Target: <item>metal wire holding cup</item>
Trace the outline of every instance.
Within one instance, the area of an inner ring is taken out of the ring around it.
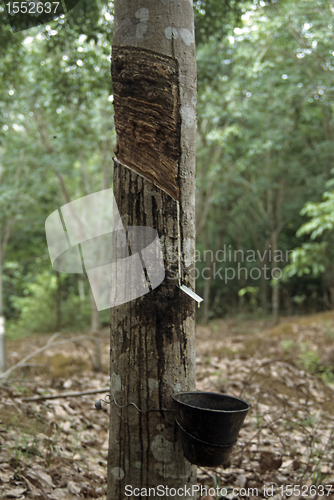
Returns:
[[[96,401],[95,402],[95,408],[100,411],[103,407],[102,406],[102,402],[106,404],[109,404],[114,403],[117,407],[122,408],[124,408],[130,406],[134,406],[137,410],[138,411],[143,413],[151,411],[168,412],[175,412],[175,410],[173,409],[151,409],[143,410],[139,408],[138,407],[135,403],[131,402],[124,405],[119,405],[116,400],[114,396],[111,397],[108,393],[104,399],[100,399]]]

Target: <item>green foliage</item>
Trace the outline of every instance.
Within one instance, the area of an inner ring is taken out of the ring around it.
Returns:
[[[298,363],[307,371],[311,373],[317,373],[319,370],[320,361],[319,354],[311,349],[309,343],[306,342],[299,345],[300,351],[298,358]]]
[[[246,287],[239,290],[238,295],[241,296],[245,295],[247,293],[255,294],[258,293],[258,288],[256,287]]]
[[[324,365],[321,361],[321,358],[317,350],[313,350],[311,345],[307,342],[298,343],[294,340],[290,339],[284,339],[279,343],[284,352],[286,358],[297,364],[302,369],[310,373],[320,376],[325,383],[333,384],[334,380],[334,374],[333,367]]]
[[[3,95],[0,107],[0,243],[3,247],[0,257],[0,273],[3,273],[4,311],[11,336],[34,332],[53,331],[58,328],[64,329],[89,328],[91,311],[87,281],[85,301],[80,300],[76,276],[57,275],[52,269],[46,244],[44,224],[49,214],[69,200],[112,186],[112,157],[115,138],[112,114],[110,72],[111,34],[113,7],[111,2],[80,0],[80,5],[68,14],[40,27],[12,35],[7,25],[1,28],[0,39],[7,41],[0,48],[3,53],[0,63],[0,78]],[[61,283],[60,300],[57,288],[58,279]]]
[[[314,276],[318,276],[326,270],[325,262],[330,262],[327,242],[315,243],[303,243],[302,246],[294,249],[291,263],[284,268],[284,281],[296,274],[299,278],[304,274],[311,274]]]
[[[319,278],[328,264],[323,260],[329,250],[323,242],[310,248],[307,241],[294,251],[292,262],[288,260],[285,253],[298,246],[297,229],[302,225],[304,213],[300,212],[307,201],[309,214],[329,178],[333,159],[333,98],[332,75],[334,60],[329,34],[332,26],[332,14],[328,2],[309,0],[301,4],[288,1],[249,4],[237,28],[233,27],[224,39],[218,37],[198,46],[199,95],[198,100],[198,154],[197,163],[199,248],[211,248],[214,253],[225,244],[233,249],[252,249],[259,252],[256,263],[241,262],[247,269],[263,267],[261,257],[266,249],[273,248],[274,240],[285,256],[282,260],[263,261],[270,269],[287,267],[284,276],[290,279],[280,285],[281,294],[288,289],[291,296],[301,295],[300,290],[318,286],[315,298],[321,302],[323,294],[320,280],[306,285],[305,273]],[[258,287],[263,308],[269,302],[270,280],[265,283],[264,273],[257,279],[238,277],[237,272],[235,279],[224,283],[218,279],[212,284],[210,296],[217,305],[216,314],[228,314],[231,296],[237,296],[239,288]],[[333,197],[327,192],[320,225],[314,228],[318,233],[330,229],[332,223],[330,205]],[[204,293],[205,283],[198,279],[198,293]],[[234,260],[227,265],[237,271],[238,263]],[[304,286],[296,280],[290,280],[293,276],[302,277]],[[254,308],[250,301],[251,294],[246,294],[248,305]],[[246,303],[239,294],[239,307]],[[308,260],[305,255],[310,251],[313,257]],[[334,256],[329,252],[328,261]]]
[[[280,343],[281,346],[285,354],[290,355],[292,351],[295,346],[295,341],[291,339],[283,339]]]
[[[311,219],[299,228],[297,232],[298,237],[309,235],[311,240],[322,239],[320,242],[311,242],[303,243],[302,246],[294,249],[292,261],[284,270],[286,280],[295,275],[300,277],[304,274],[310,274],[317,276],[333,269],[333,261],[334,253],[333,249],[334,233],[334,191],[325,191],[322,196],[324,201],[319,203],[313,202],[308,202],[301,211],[301,215],[306,215]],[[332,179],[325,184],[327,188],[333,187],[334,180]]]
[[[23,290],[23,296],[11,296],[12,307],[19,312],[19,319],[13,322],[9,322],[8,329],[8,333],[9,337],[14,338],[28,335],[32,333],[45,333],[57,331],[57,291],[58,285],[57,274],[51,269],[38,274],[34,280],[27,283]],[[82,301],[78,295],[70,291],[67,295],[65,300],[61,300],[61,323],[62,331],[69,329],[88,329],[90,324],[90,305],[88,300]],[[66,282],[66,276],[60,274],[64,289]]]
[[[196,0],[194,3],[195,23],[196,43],[210,42],[215,38],[220,38],[224,37],[234,24],[235,25],[240,20],[242,12],[241,6],[247,2],[242,1],[228,0]]]
[[[297,232],[297,236],[301,236],[305,234],[309,234],[312,240],[322,236],[325,231],[333,231],[334,225],[334,192],[325,192],[323,195],[324,202],[320,203],[307,203],[301,212],[301,215],[307,215],[312,219],[303,225]],[[331,179],[331,186],[333,182]]]
[[[250,277],[253,267],[284,268],[284,281],[280,285],[281,294],[287,293],[293,306],[299,308],[298,297],[302,297],[305,308],[309,298],[315,296],[317,307],[324,307],[322,291],[330,289],[320,279],[333,273],[333,180],[327,184],[323,200],[318,203],[333,166],[333,81],[332,13],[329,3],[323,0],[291,1],[198,0],[194,2],[197,45],[198,87],[197,223],[198,250],[220,250],[224,247],[256,252],[255,262],[231,260],[216,263],[218,268],[234,270],[236,277],[226,282],[217,277],[208,283],[200,276],[197,282],[197,291],[210,297],[211,316],[249,309],[264,311],[270,300],[270,278]],[[66,202],[66,196],[75,199],[112,185],[112,157],[115,140],[110,75],[113,3],[100,0],[81,0],[78,6],[65,16],[40,27],[12,35],[7,22],[0,27],[0,79],[2,91],[0,106],[0,242],[8,241],[0,259],[4,277],[4,309],[13,335],[17,332],[55,330],[57,288],[46,248],[44,222],[48,215]],[[61,308],[63,329],[87,325],[90,306],[80,300],[75,276],[61,276],[62,292]],[[285,257],[278,261],[268,257],[275,238]],[[198,262],[200,272],[208,265],[214,276],[213,262]],[[238,263],[247,270],[247,277],[237,275]],[[294,248],[293,260],[287,261],[285,252]]]

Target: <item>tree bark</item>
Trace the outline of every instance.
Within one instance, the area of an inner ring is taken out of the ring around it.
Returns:
[[[5,339],[5,321],[3,309],[3,285],[2,262],[2,257],[1,242],[0,238],[0,374],[4,372],[6,368],[6,362]]]
[[[4,313],[3,292],[3,268],[5,248],[2,242],[1,233],[1,226],[0,228],[0,374],[5,372],[6,368],[6,353],[5,330],[5,320]]]
[[[62,318],[61,313],[62,290],[60,273],[57,273],[56,277],[57,281],[56,300],[56,327],[56,331],[60,331],[61,329]]]
[[[262,267],[266,266],[266,269],[270,267],[268,265],[269,261],[268,255],[270,247],[270,240],[267,239],[260,242],[258,235],[255,232],[252,236],[257,255],[261,255],[261,263]],[[260,297],[262,310],[262,314],[267,317],[268,313],[268,280],[266,272],[261,272],[260,293]]]
[[[207,325],[209,321],[210,303],[210,294],[212,275],[212,264],[210,264],[209,279],[206,279],[204,284],[203,303],[201,318],[202,324]]]
[[[91,334],[95,337],[94,342],[93,365],[94,371],[98,372],[102,370],[101,342],[101,341],[98,335],[100,328],[100,323],[99,312],[96,306],[96,304],[91,290],[90,292],[91,304]]]
[[[171,488],[189,488],[196,483],[196,467],[187,462],[182,453],[180,438],[173,411],[171,396],[175,392],[193,390],[195,385],[195,314],[194,301],[180,290],[176,269],[182,270],[182,283],[194,290],[195,204],[196,71],[192,2],[141,0],[115,0],[114,32],[112,62],[112,73],[117,141],[114,162],[114,193],[124,226],[152,226],[159,235],[165,265],[166,279],[148,294],[111,310],[111,394],[122,407],[110,404],[110,438],[108,464],[108,500],[120,500],[125,498],[125,486],[142,489],[155,488],[159,485]],[[152,498],[170,498],[165,489],[163,495],[151,494]],[[191,493],[173,498],[194,499]],[[141,411],[132,406],[123,406],[134,402]],[[140,494],[145,498],[145,490]]]
[[[280,280],[277,278],[273,277],[272,292],[272,310],[274,325],[277,325],[279,321],[279,286]],[[278,249],[278,233],[277,231],[273,231],[271,236],[272,248],[272,255],[275,256]],[[274,266],[272,263],[272,267],[278,267],[278,263],[274,263],[277,264]]]
[[[6,353],[5,334],[5,319],[2,312],[1,314],[0,312],[0,374],[5,372],[6,368]],[[1,277],[0,275],[0,279],[1,281]],[[1,282],[0,285],[1,287]]]

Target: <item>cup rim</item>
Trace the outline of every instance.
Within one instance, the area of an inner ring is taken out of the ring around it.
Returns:
[[[252,407],[250,403],[243,399],[227,394],[213,392],[201,391],[184,391],[182,392],[178,392],[171,395],[172,400],[180,404],[199,410],[214,412],[221,413],[238,413],[245,412],[249,411]],[[242,409],[237,410],[228,410],[209,408],[202,408],[189,403],[177,400],[177,396],[181,396],[186,394],[193,394],[195,395],[202,394],[220,396],[227,397],[238,401],[243,403],[247,405],[247,407]]]

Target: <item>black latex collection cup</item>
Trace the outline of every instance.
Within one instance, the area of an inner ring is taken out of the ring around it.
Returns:
[[[211,392],[192,391],[176,393],[172,397],[176,414],[176,422],[181,432],[181,440],[184,456],[193,464],[204,466],[217,466],[226,462],[235,443],[242,425],[251,406],[247,401],[229,395]]]

